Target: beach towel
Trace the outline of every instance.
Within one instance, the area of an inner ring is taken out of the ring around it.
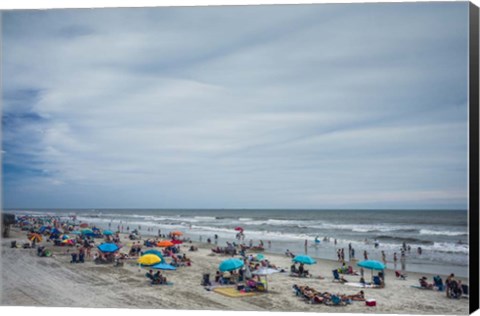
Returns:
[[[236,288],[228,287],[219,288],[221,287],[213,289],[213,291],[219,294],[229,297],[246,297],[259,295],[259,293],[257,292],[248,292],[238,291]]]
[[[368,288],[379,288],[378,286],[370,284],[366,284],[357,282],[347,282],[343,284],[346,285],[353,287]]]
[[[430,288],[424,287],[417,285],[411,285],[412,288],[415,288],[425,290],[434,290],[434,288]]]
[[[155,284],[150,283],[150,285],[154,286],[157,285],[172,286],[175,284],[172,282],[168,282],[166,283],[161,283],[163,284],[157,283],[153,283]]]

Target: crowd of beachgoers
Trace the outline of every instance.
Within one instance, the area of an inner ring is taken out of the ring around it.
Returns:
[[[434,293],[443,293],[443,297],[460,301],[460,308],[465,308],[464,298],[468,298],[468,284],[452,275],[445,276],[408,274],[398,270],[390,271],[394,276],[391,280],[386,277],[387,270],[385,264],[379,261],[369,260],[366,253],[363,261],[355,260],[350,248],[348,261],[341,250],[338,251],[338,262],[321,261],[319,265],[316,259],[304,254],[294,254],[287,249],[284,257],[266,253],[261,240],[258,246],[244,243],[244,231],[239,228],[236,239],[222,247],[217,244],[217,236],[213,236],[204,243],[194,242],[181,231],[158,232],[157,236],[143,238],[139,233],[141,226],[124,233],[118,230],[101,229],[93,224],[79,221],[74,218],[63,218],[55,216],[35,216],[23,215],[17,217],[13,229],[19,232],[19,238],[9,239],[11,249],[32,249],[39,258],[46,258],[60,256],[69,257],[68,261],[72,266],[85,263],[122,268],[137,268],[141,271],[144,282],[152,286],[165,285],[174,288],[181,285],[177,283],[176,274],[171,274],[167,271],[192,269],[199,281],[197,286],[232,300],[239,298],[253,300],[252,296],[278,296],[278,279],[282,279],[282,286],[288,285],[292,297],[312,304],[321,304],[329,306],[350,306],[362,302],[363,306],[377,306],[376,292],[365,292],[371,289],[382,292],[389,287],[400,286],[405,289],[401,282],[410,280],[408,287],[413,296],[418,289]],[[201,264],[201,270],[192,268],[201,260],[207,262],[212,257],[219,257],[215,266],[210,265],[208,270]],[[326,272],[324,268],[319,270],[318,265],[333,267]],[[196,308],[185,303],[184,308]],[[409,251],[408,246],[404,245],[405,252]],[[417,280],[412,284],[412,275]],[[334,290],[324,289],[326,285]]]

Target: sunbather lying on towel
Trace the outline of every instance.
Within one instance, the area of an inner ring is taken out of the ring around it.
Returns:
[[[364,293],[365,292],[361,291],[359,293],[351,295],[342,295],[340,296],[342,300],[342,301],[346,301],[350,300],[355,301],[365,301]]]
[[[429,284],[427,281],[427,277],[423,276],[423,277],[419,279],[420,286],[423,288],[432,289],[433,289],[433,284]]]

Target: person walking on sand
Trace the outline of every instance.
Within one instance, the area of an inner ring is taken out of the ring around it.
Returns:
[[[382,252],[382,260],[385,266],[387,263],[385,251],[382,250],[381,254]]]

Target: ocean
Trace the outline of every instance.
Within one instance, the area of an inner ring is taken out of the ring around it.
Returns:
[[[355,257],[359,260],[363,260],[363,251],[368,251],[368,258],[381,261],[381,251],[385,251],[387,259],[387,267],[408,271],[444,274],[454,273],[459,276],[468,277],[468,212],[463,210],[450,211],[374,210],[302,210],[290,209],[286,210],[220,209],[213,210],[201,209],[88,209],[50,210],[31,209],[27,210],[6,210],[21,214],[46,214],[61,216],[76,214],[77,220],[101,227],[115,229],[123,226],[125,232],[129,229],[139,229],[142,236],[157,235],[159,228],[163,234],[173,230],[181,230],[194,241],[206,241],[209,237],[214,244],[214,234],[218,235],[218,246],[224,246],[226,241],[237,241],[235,227],[241,226],[244,230],[246,244],[252,241],[255,246],[262,240],[267,252],[283,253],[288,249],[295,254],[307,254],[316,258],[337,260],[337,249],[345,247],[345,256],[348,260],[348,247],[349,243],[355,250]],[[400,261],[400,249],[404,242],[411,247],[411,252],[407,252],[404,262]],[[398,256],[397,267],[393,263],[393,255],[395,251]],[[377,249],[374,245],[374,239],[380,243]],[[417,253],[418,246],[422,248],[422,254]],[[317,236],[321,243],[314,243]]]

